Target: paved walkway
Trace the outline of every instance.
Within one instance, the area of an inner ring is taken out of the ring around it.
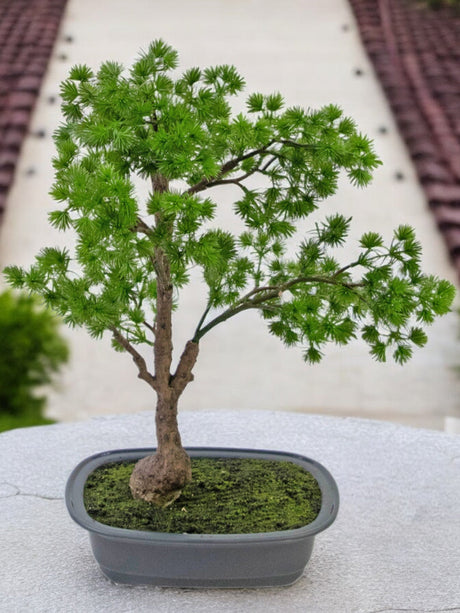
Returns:
[[[0,224],[4,215],[9,187],[13,181],[14,174],[22,143],[27,133],[31,114],[53,49],[57,34],[67,0],[9,0],[0,3]]]
[[[361,130],[374,138],[377,151],[384,161],[371,187],[361,192],[343,183],[338,194],[321,208],[321,216],[338,210],[354,217],[353,238],[370,229],[378,230],[388,236],[399,223],[413,223],[424,246],[425,270],[455,280],[455,272],[449,263],[442,240],[427,209],[424,196],[381,89],[361,44],[351,10],[346,0],[325,0],[320,3],[306,3],[300,0],[275,1],[175,0],[160,4],[145,0],[69,0],[61,33],[32,122],[32,131],[44,130],[45,139],[28,138],[25,142],[1,233],[0,266],[15,263],[28,265],[42,246],[66,240],[49,232],[46,215],[52,204],[47,194],[52,181],[52,132],[59,122],[56,100],[60,82],[73,64],[85,62],[95,67],[108,57],[129,64],[149,41],[160,36],[178,49],[182,67],[233,62],[245,77],[249,90],[282,91],[289,104],[316,107],[329,102],[339,103],[349,115],[357,119]],[[454,371],[459,363],[457,314],[448,316],[431,327],[428,347],[417,353],[411,363],[404,368],[391,364],[382,365],[372,362],[364,345],[358,342],[344,349],[330,348],[321,366],[306,367],[298,350],[287,350],[267,333],[263,322],[254,314],[246,313],[214,331],[203,344],[195,380],[183,398],[182,409],[236,408],[272,409],[345,415],[363,415],[442,429],[445,416],[460,414],[460,376]],[[59,389],[51,395],[49,414],[63,420],[82,419],[95,414],[131,412],[151,408],[154,401],[147,386],[138,380],[129,357],[113,353],[109,344],[92,342],[84,331],[67,332],[72,341],[73,358]],[[204,306],[198,282],[184,292],[181,308],[175,318],[177,352],[193,330]],[[230,191],[223,203],[232,198]]]
[[[430,9],[427,2],[392,0],[349,0],[355,13],[364,45],[375,67],[408,148],[431,209],[459,274],[460,268],[460,74],[459,50],[460,30],[460,11],[458,6],[453,8],[446,5],[437,10]]]

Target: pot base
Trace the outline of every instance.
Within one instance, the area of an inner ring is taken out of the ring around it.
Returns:
[[[125,585],[150,585],[156,587],[188,588],[189,589],[233,589],[256,588],[287,587],[297,582],[302,575],[304,570],[303,568],[298,572],[290,575],[269,577],[253,578],[241,578],[229,579],[219,578],[214,580],[208,579],[197,580],[188,578],[173,578],[153,577],[141,575],[131,575],[127,576],[100,566],[103,575],[114,584]]]
[[[138,585],[145,584],[164,587],[213,588],[236,588],[286,586],[292,584],[301,576],[312,552],[314,540],[314,536],[294,541],[264,542],[264,537],[260,535],[251,542],[240,542],[233,538],[223,543],[209,542],[183,542],[175,546],[165,542],[146,543],[130,542],[126,539],[121,542],[92,533],[90,537],[93,553],[104,575],[115,583]]]

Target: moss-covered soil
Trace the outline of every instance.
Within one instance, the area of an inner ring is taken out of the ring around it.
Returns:
[[[147,502],[133,499],[129,487],[129,478],[134,466],[132,462],[106,464],[90,474],[85,487],[84,498],[87,513],[98,522],[116,527],[159,532],[201,534],[228,534],[270,532],[298,528],[312,522],[318,514],[321,506],[321,492],[317,482],[312,475],[299,466],[290,462],[262,460],[223,458],[192,458],[193,481],[183,491],[179,499],[166,509],[160,509]]]

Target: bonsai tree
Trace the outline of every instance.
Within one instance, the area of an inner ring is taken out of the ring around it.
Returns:
[[[287,244],[300,224],[326,198],[335,192],[341,170],[355,186],[366,186],[379,162],[368,138],[359,133],[354,122],[333,104],[313,112],[297,107],[285,108],[282,95],[254,93],[247,98],[247,114],[232,114],[229,98],[242,90],[245,82],[232,65],[190,69],[177,77],[177,52],[159,39],[142,54],[127,73],[119,63],[105,61],[96,74],[86,65],[75,66],[61,88],[64,122],[56,132],[55,182],[50,194],[61,206],[50,214],[50,223],[60,230],[73,230],[77,236],[76,248],[43,248],[30,270],[12,266],[5,271],[10,284],[36,292],[72,326],[85,326],[94,338],[110,333],[115,349],[129,353],[140,377],[156,394],[157,452],[137,463],[129,483],[134,496],[164,506],[173,501],[191,478],[190,460],[182,446],[177,420],[178,401],[191,380],[202,339],[220,324],[248,309],[257,310],[267,323],[269,330],[287,345],[302,345],[306,362],[316,364],[322,357],[321,349],[328,341],[344,345],[359,335],[369,344],[372,357],[383,362],[389,350],[401,365],[411,356],[413,345],[423,346],[428,338],[420,326],[447,312],[455,294],[451,283],[421,274],[420,247],[410,226],[399,226],[388,245],[376,231],[361,236],[359,256],[348,262],[339,261],[330,251],[344,244],[351,220],[337,213],[314,225],[298,244],[295,257],[286,257]],[[178,307],[180,291],[188,282],[191,268],[200,269],[207,288],[206,306],[179,358],[176,370],[172,371],[172,310]],[[237,235],[213,224],[221,186],[235,186],[234,210],[244,229]],[[135,176],[149,183],[151,192],[145,202],[138,201],[133,180]]]

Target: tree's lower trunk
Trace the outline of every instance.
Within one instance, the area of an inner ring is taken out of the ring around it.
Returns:
[[[142,499],[162,507],[168,506],[179,496],[183,488],[191,479],[191,464],[189,456],[183,448],[177,422],[177,400],[172,392],[158,397],[156,415],[156,425],[158,446],[155,455],[145,457],[137,462],[130,479],[130,487],[134,498]]]
[[[198,353],[198,342],[188,341],[181,356],[175,374],[171,374],[172,353],[173,349],[172,334],[173,286],[169,259],[162,246],[156,245],[152,261],[156,275],[156,317],[155,324],[152,328],[155,334],[154,353],[155,376],[147,376],[144,361],[134,352],[140,376],[147,381],[157,394],[156,427],[158,447],[155,455],[144,458],[137,463],[130,479],[130,487],[134,498],[146,500],[162,507],[172,503],[180,494],[185,485],[191,480],[191,461],[182,446],[177,420],[177,406],[178,400],[188,383],[193,380],[192,372]],[[168,178],[156,172],[152,177],[152,185],[154,193],[161,194],[169,190]],[[172,236],[172,223],[158,210],[155,216],[155,227]]]

